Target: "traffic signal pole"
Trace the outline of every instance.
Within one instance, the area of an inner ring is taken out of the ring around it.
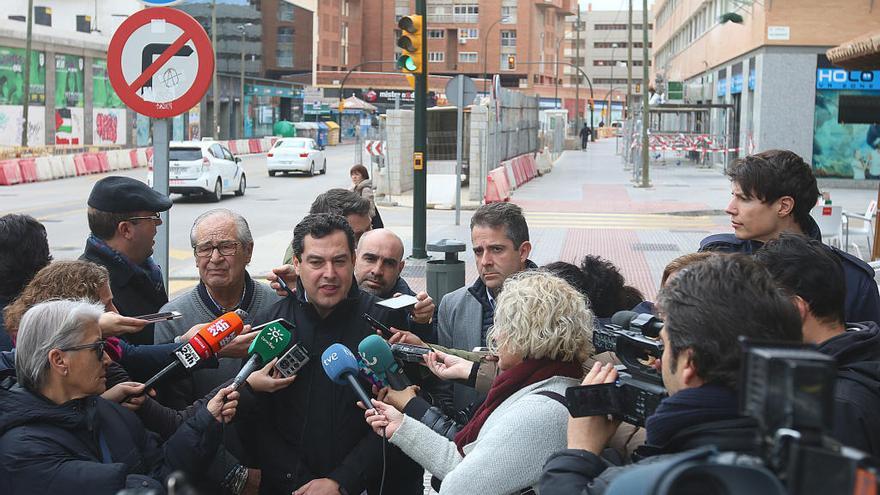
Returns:
[[[422,22],[421,29],[418,34],[420,41],[421,71],[415,74],[414,117],[414,143],[413,166],[414,173],[412,257],[416,259],[424,259],[428,257],[426,249],[426,183],[427,165],[426,146],[427,122],[426,105],[428,74],[427,46],[425,34],[427,30],[426,0],[416,0],[415,5],[416,15],[421,16]]]

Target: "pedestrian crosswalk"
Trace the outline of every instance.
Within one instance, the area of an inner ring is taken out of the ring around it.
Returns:
[[[529,228],[605,229],[638,230],[704,230],[708,231],[717,230],[718,226],[712,217],[663,214],[617,213],[532,212],[526,211],[525,215]]]

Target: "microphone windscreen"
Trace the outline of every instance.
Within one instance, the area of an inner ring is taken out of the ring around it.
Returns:
[[[612,324],[619,326],[625,329],[629,328],[630,324],[634,318],[638,316],[638,313],[631,311],[618,311],[612,316],[611,321]]]
[[[345,377],[346,374],[358,375],[359,371],[357,360],[352,352],[346,346],[336,343],[328,347],[322,354],[322,366],[327,376],[335,383],[342,385],[348,384]]]
[[[389,345],[379,335],[373,334],[363,339],[359,345],[358,350],[364,364],[376,373],[381,374],[394,367],[395,361]]]

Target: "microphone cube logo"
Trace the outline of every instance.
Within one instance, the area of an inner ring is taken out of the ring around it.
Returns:
[[[338,354],[334,352],[324,357],[323,362],[324,366],[328,366],[334,361],[338,359]]]
[[[213,324],[207,329],[210,334],[214,337],[218,336],[228,329],[232,326],[224,319],[220,319]]]
[[[196,365],[199,361],[199,357],[192,345],[188,343],[175,352],[176,356],[184,366],[186,369],[191,368]]]
[[[276,328],[272,328],[266,337],[271,342],[276,344],[281,342],[285,340],[280,330]]]

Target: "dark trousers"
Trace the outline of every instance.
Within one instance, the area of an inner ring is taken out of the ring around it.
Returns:
[[[589,138],[588,136],[584,136],[580,139],[582,139],[582,150],[583,150],[587,149]]]

